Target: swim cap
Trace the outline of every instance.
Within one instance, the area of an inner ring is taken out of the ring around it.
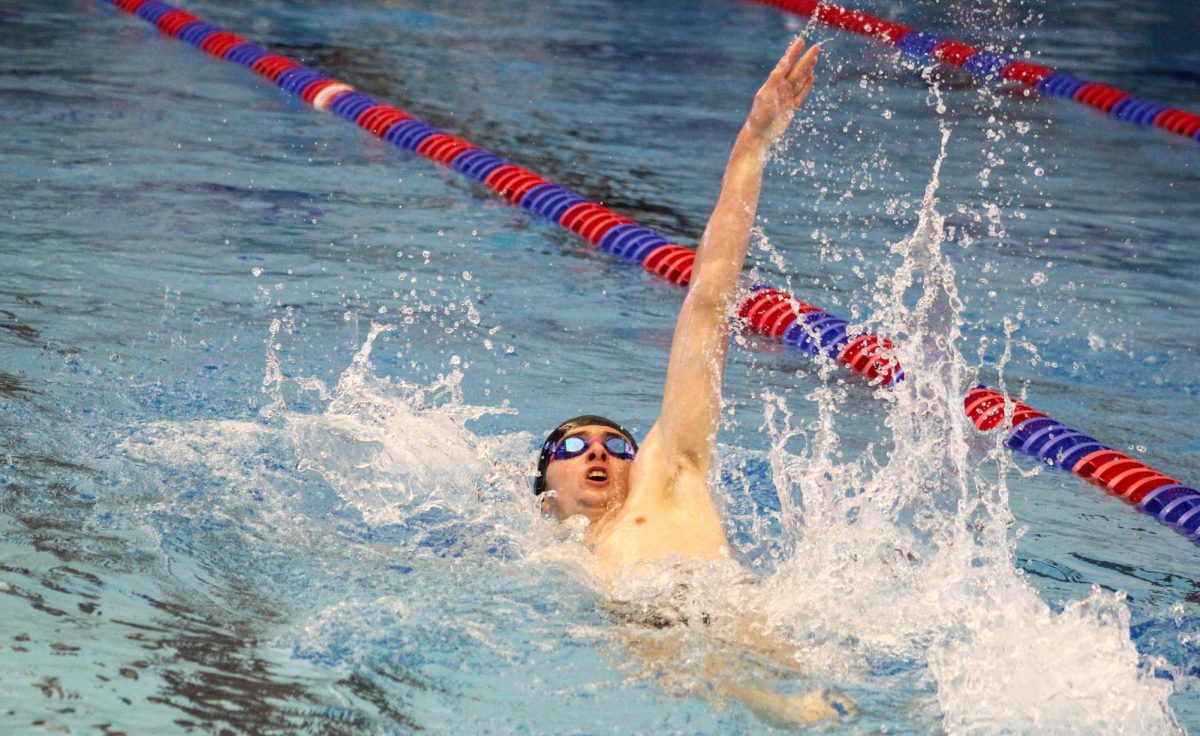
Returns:
[[[538,473],[534,482],[534,489],[535,495],[539,495],[546,491],[545,471],[552,457],[555,446],[567,434],[580,427],[592,425],[598,425],[612,428],[624,436],[631,444],[636,452],[638,448],[638,444],[630,432],[616,422],[598,415],[582,415],[568,420],[562,423],[549,434],[542,446],[538,464]]]

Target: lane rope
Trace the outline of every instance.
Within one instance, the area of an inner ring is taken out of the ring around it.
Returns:
[[[964,410],[976,427],[985,432],[1006,428],[1010,431],[1005,441],[1009,448],[1039,459],[1048,464],[1066,470],[1108,492],[1183,534],[1200,544],[1200,492],[1101,442],[1019,401],[1015,401],[985,386],[977,386],[964,400]]]
[[[340,82],[159,0],[97,0],[148,21],[164,34],[185,41],[210,55],[246,66],[284,91],[317,109],[331,111],[396,147],[432,159],[488,187],[498,195],[579,235],[602,251],[634,263],[676,285],[687,287],[696,255],[692,249],[670,241],[661,234],[503,158]],[[1200,544],[1200,493],[1097,441],[982,386],[971,392],[964,402],[966,413],[981,431],[992,431],[1006,422],[1011,431],[1006,444],[1014,450],[1062,468],[1103,487]],[[736,309],[743,327],[811,355],[828,357],[875,384],[891,386],[905,376],[893,354],[894,343],[884,337],[850,330],[850,322],[782,290],[757,284]]]
[[[822,23],[831,27],[871,37],[885,44],[893,46],[906,55],[927,62],[937,62],[964,69],[974,77],[993,83],[1016,82],[1045,95],[1071,100],[1095,109],[1113,118],[1144,127],[1153,126],[1200,142],[1200,114],[1136,96],[1122,89],[1014,58],[1002,53],[879,18],[864,12],[813,0],[754,0]]]

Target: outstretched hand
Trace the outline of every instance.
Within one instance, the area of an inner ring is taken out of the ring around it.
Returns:
[[[766,146],[773,145],[788,127],[796,110],[805,99],[812,87],[814,79],[813,72],[821,47],[816,43],[801,56],[805,43],[803,39],[797,38],[785,53],[755,96],[752,108],[746,122],[746,127],[752,135]]]

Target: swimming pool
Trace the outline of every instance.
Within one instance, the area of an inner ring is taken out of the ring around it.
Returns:
[[[5,225],[0,258],[3,436],[0,494],[3,722],[7,730],[317,732],[721,732],[771,727],[736,701],[723,701],[687,666],[668,676],[631,652],[628,633],[581,571],[577,529],[550,527],[533,512],[525,478],[539,434],[565,416],[598,408],[644,432],[651,421],[679,291],[488,195],[455,174],[399,153],[336,118],[306,109],[236,66],[216,62],[124,15],[82,0],[58,4],[19,2],[3,11]],[[817,30],[828,42],[822,84],[767,181],[756,275],[837,311],[916,338],[931,395],[881,400],[860,382],[749,336],[730,356],[722,489],[742,566],[756,582],[696,585],[715,610],[745,609],[767,618],[800,659],[779,690],[829,683],[856,697],[861,713],[846,730],[1093,732],[1122,723],[1142,733],[1198,724],[1195,550],[1176,534],[1071,476],[1019,461],[1000,486],[989,442],[948,421],[937,392],[969,377],[1005,385],[1035,405],[1188,482],[1198,479],[1192,242],[1200,229],[1195,145],[1053,101],[991,93],[954,74],[939,80],[938,93],[871,41]],[[730,143],[754,85],[800,23],[754,3],[714,2],[668,9],[618,2],[304,5],[203,3],[185,7],[505,155],[689,244],[703,226]],[[1197,10],[1093,2],[1066,9],[1030,2],[979,12],[954,4],[948,13],[960,37],[1025,36],[1044,61],[1194,109],[1198,54],[1169,30],[1198,25]],[[662,633],[692,660],[726,652],[701,630]],[[961,310],[941,285],[896,291],[895,273],[949,273]],[[906,23],[949,30],[944,5],[904,8]],[[933,210],[920,205],[941,147],[940,120],[950,130]],[[920,214],[944,216],[947,243],[913,235]],[[1015,555],[997,543],[1012,512]],[[770,666],[746,662],[745,677],[768,678]],[[952,325],[962,329],[958,354],[944,346]],[[1004,321],[1017,325],[1005,360]],[[914,316],[920,292],[936,307]]]

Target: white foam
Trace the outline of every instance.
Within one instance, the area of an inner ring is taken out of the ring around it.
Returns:
[[[418,509],[437,506],[464,518],[475,518],[486,512],[478,506],[498,468],[521,476],[527,451],[523,436],[483,438],[470,431],[465,424],[484,415],[511,413],[511,409],[464,405],[460,388],[462,374],[456,370],[426,386],[376,376],[369,358],[375,339],[388,328],[374,324],[364,344],[331,392],[317,379],[301,379],[300,385],[325,399],[325,409],[318,414],[287,413],[283,416],[296,448],[299,470],[318,472],[347,504],[359,510],[369,524],[399,523]],[[507,465],[519,457],[520,465]]]
[[[958,350],[961,305],[950,260],[941,253],[944,222],[937,210],[938,178],[950,133],[943,127],[942,145],[913,235],[891,247],[900,260],[867,325],[898,342],[897,354],[908,378],[884,398],[894,442],[890,457],[877,468],[872,458],[839,459],[836,421],[846,392],[826,387],[809,396],[812,408],[791,408],[777,396],[765,395],[766,424],[775,440],[771,455],[772,473],[783,504],[783,528],[796,536],[793,555],[767,580],[763,610],[798,642],[839,644],[825,649],[816,665],[837,673],[859,660],[908,662],[932,677],[944,729],[952,733],[1175,733],[1181,731],[1167,702],[1173,687],[1148,672],[1129,636],[1129,613],[1121,597],[1097,592],[1056,612],[1041,599],[1016,568],[1006,530],[1011,522],[1004,472],[1008,462],[1001,435],[981,439],[962,411],[962,399],[974,376]],[[817,413],[807,449],[795,456],[784,449],[800,431],[792,426],[792,412],[812,413]]]

